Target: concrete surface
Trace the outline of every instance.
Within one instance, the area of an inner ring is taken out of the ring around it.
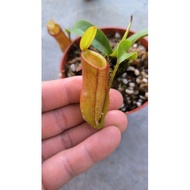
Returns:
[[[116,26],[127,27],[131,13],[133,18],[132,30],[137,31],[143,29],[148,28],[148,0],[68,0],[42,0],[42,80],[51,80],[59,78],[59,64],[62,54],[55,40],[47,34],[46,25],[48,20],[52,19],[64,28],[71,27],[77,21],[81,19],[85,19],[100,27],[103,26]],[[148,190],[148,107],[146,107],[138,112],[128,116],[129,123],[127,129],[122,136],[122,140],[119,146],[113,154],[104,160],[98,163],[88,171],[76,177],[59,190]]]

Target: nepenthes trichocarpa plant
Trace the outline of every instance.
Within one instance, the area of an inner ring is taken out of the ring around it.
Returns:
[[[71,32],[81,36],[80,45],[81,52],[82,72],[83,81],[80,102],[80,107],[82,115],[84,119],[88,124],[94,128],[99,129],[103,128],[104,124],[105,117],[108,110],[109,102],[109,92],[113,82],[115,76],[120,64],[127,60],[128,60],[127,64],[129,64],[131,60],[136,60],[138,56],[138,52],[129,52],[129,50],[135,42],[139,40],[139,39],[148,35],[148,29],[142,30],[128,37],[128,34],[132,24],[132,15],[130,21],[122,38],[116,47],[112,49],[108,39],[104,33],[96,26],[84,20],[79,21],[72,27],[66,30],[69,36]],[[72,41],[68,40],[64,34],[58,34],[63,32],[56,23],[51,20],[48,24],[48,31],[56,40],[59,44],[63,52],[66,46],[64,44],[65,43],[70,44]],[[114,69],[110,74],[109,69],[109,62],[112,58],[116,59],[116,63]],[[93,46],[98,52],[89,49],[90,46]]]
[[[128,33],[132,23],[132,16],[130,22],[122,39],[114,50],[112,50],[106,37],[96,26],[89,26],[83,35],[80,41],[80,48],[82,52],[81,54],[82,70],[82,75],[83,79],[82,90],[80,100],[80,106],[81,112],[85,121],[91,126],[97,129],[101,129],[104,125],[105,116],[108,110],[109,102],[109,92],[113,82],[116,73],[121,63],[126,60],[135,60],[138,56],[138,52],[128,52],[129,48],[139,39],[147,35],[147,31],[142,31],[131,36],[127,38]],[[93,41],[96,37],[100,39],[104,39],[108,48],[106,52],[105,47],[101,49],[101,45],[99,50],[104,50],[103,55],[99,53],[89,49],[89,48]],[[109,73],[109,59],[113,57],[117,59],[113,72]]]

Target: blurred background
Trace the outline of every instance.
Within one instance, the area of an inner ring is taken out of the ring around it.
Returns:
[[[148,0],[71,0],[42,0],[42,80],[53,80],[59,78],[59,66],[62,55],[62,53],[57,43],[48,33],[46,27],[47,22],[51,19],[60,24],[63,29],[71,27],[79,20],[84,19],[89,21],[99,27],[106,26],[118,26],[126,28],[130,19],[130,15],[133,15],[133,22],[131,30],[136,31],[148,28]],[[148,106],[141,110],[128,116],[128,125],[127,130],[123,133],[121,143],[114,153],[102,161],[98,163],[86,172],[76,177],[59,190],[138,190],[148,190]],[[75,37],[73,34],[72,36],[73,40]]]

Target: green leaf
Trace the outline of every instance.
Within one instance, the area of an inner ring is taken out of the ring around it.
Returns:
[[[92,43],[93,46],[101,52],[106,55],[109,56],[112,52],[113,51],[108,40],[106,36],[102,31],[98,29],[96,35],[96,36],[93,42]]]
[[[88,49],[95,37],[97,31],[97,27],[96,26],[92,26],[88,28],[83,35],[80,41],[80,48],[82,51]]]
[[[108,56],[108,55],[112,53],[112,49],[106,36],[100,29],[97,29],[97,32],[95,38],[92,43],[93,46],[98,50],[104,54]],[[79,21],[72,27],[68,29],[65,30],[68,32],[72,32],[80,36],[82,36],[87,29],[91,26],[93,26],[94,25],[84,20],[81,20]]]
[[[81,20],[77,22],[73,27],[66,29],[66,31],[75,33],[76,34],[80,36],[82,36],[87,29],[91,26],[94,26],[92,24],[84,20]]]
[[[122,48],[125,48],[125,52],[127,52],[132,45],[132,42],[126,39],[127,40],[124,40],[120,41],[120,42],[116,48],[112,53],[110,56],[113,57],[117,57],[118,55],[118,47],[120,46],[121,42],[124,47]]]
[[[137,52],[133,52],[127,53],[126,50],[126,46],[127,42],[128,41],[124,40],[118,45],[118,54],[117,63],[119,64],[126,60],[133,60],[137,59],[138,54]]]
[[[146,28],[145,30],[141,30],[141,31],[135,33],[129,37],[127,39],[131,41],[133,45],[137,40],[138,40],[143,37],[148,36],[148,31]]]

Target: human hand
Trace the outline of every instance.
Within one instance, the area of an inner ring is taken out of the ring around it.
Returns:
[[[103,129],[99,130],[94,129],[87,124],[83,119],[80,110],[79,104],[82,81],[82,76],[77,76],[58,80],[42,82],[42,160],[42,189],[47,190],[53,190],[58,189],[74,177],[87,170],[97,162],[103,159],[112,153],[117,147],[121,139],[121,134],[125,129],[127,125],[127,118],[125,114],[117,109],[121,107],[123,100],[121,95],[118,91],[111,89],[110,92],[110,104],[108,112],[105,119],[105,125]]]

